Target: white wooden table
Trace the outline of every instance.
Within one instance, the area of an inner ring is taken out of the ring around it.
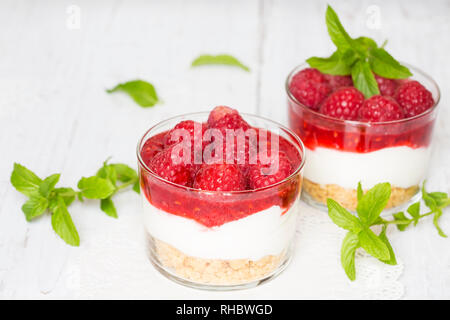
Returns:
[[[233,106],[244,112],[259,114],[287,124],[284,87],[285,77],[292,68],[312,55],[328,55],[333,48],[324,24],[325,2],[331,2],[351,34],[373,36],[379,43],[388,38],[388,49],[399,59],[420,67],[434,77],[442,91],[441,109],[436,134],[437,143],[429,178],[429,188],[450,192],[450,114],[448,92],[450,88],[450,73],[448,58],[450,47],[450,1],[400,1],[395,3],[384,1],[191,1],[3,1],[0,6],[0,298],[73,298],[68,281],[67,260],[79,250],[85,250],[88,240],[119,226],[122,221],[109,218],[100,211],[97,203],[75,204],[70,209],[82,241],[81,248],[70,248],[53,234],[48,216],[31,223],[26,222],[20,208],[25,199],[8,183],[14,162],[20,162],[42,176],[57,172],[63,173],[59,184],[74,186],[82,175],[91,175],[109,155],[115,160],[135,165],[135,146],[140,135],[150,126],[167,117],[192,111],[206,111],[219,104]],[[450,240],[438,237],[430,220],[405,233],[391,233],[393,245],[406,266],[400,281],[405,285],[405,298],[450,298]],[[165,104],[142,110],[123,94],[107,95],[104,90],[120,82],[140,78],[153,82]],[[225,67],[190,68],[190,62],[201,53],[231,53],[250,66],[251,73]],[[131,193],[118,196],[117,204],[119,214],[125,217],[140,210],[139,198]],[[206,297],[204,293],[180,290],[178,295],[154,295],[163,298],[184,298]],[[450,233],[450,211],[441,218],[443,229]],[[281,292],[270,292],[269,285],[263,295],[268,298],[282,297]]]

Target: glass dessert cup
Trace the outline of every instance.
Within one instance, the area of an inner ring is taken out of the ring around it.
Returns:
[[[305,166],[302,199],[310,205],[325,210],[327,198],[332,198],[351,211],[355,211],[357,202],[357,185],[360,181],[365,191],[380,182],[389,182],[392,188],[391,197],[387,206],[388,212],[417,200],[419,196],[420,187],[426,177],[430,159],[434,127],[440,95],[438,86],[430,77],[418,69],[408,66],[413,74],[412,79],[417,80],[432,93],[435,102],[434,106],[423,113],[413,117],[394,121],[371,123],[336,119],[312,110],[299,102],[288,89],[294,74],[309,66],[303,64],[294,69],[288,76],[286,82],[286,90],[288,98],[288,108],[289,126],[303,141],[308,162]]]
[[[279,136],[281,141],[285,140],[298,154],[301,160],[298,166],[289,177],[273,185],[255,190],[233,191],[206,191],[178,185],[163,179],[151,171],[147,165],[142,152],[149,138],[163,137],[166,132],[182,120],[206,121],[209,113],[203,112],[179,116],[163,121],[149,129],[139,142],[137,152],[143,204],[143,219],[147,237],[149,258],[158,271],[170,279],[184,285],[200,289],[215,290],[233,290],[254,287],[275,277],[286,267],[291,258],[301,189],[303,167],[305,162],[303,145],[299,138],[289,129],[269,120],[257,116],[242,114],[243,118],[254,127],[267,129]]]

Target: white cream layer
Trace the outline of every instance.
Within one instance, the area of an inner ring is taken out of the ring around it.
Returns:
[[[430,155],[430,147],[423,147],[414,149],[404,146],[399,147],[391,147],[367,153],[358,153],[341,151],[319,147],[313,150],[306,148],[306,162],[304,174],[305,178],[319,184],[335,184],[345,188],[356,189],[358,183],[360,180],[364,189],[369,188],[380,182],[390,182],[392,186],[406,188],[419,184],[426,176]]]
[[[244,259],[257,260],[267,255],[277,255],[287,248],[295,233],[297,212],[295,204],[288,211],[282,215],[283,209],[277,206],[272,207],[241,219],[229,222],[217,227],[208,228],[191,219],[169,214],[151,205],[144,196],[144,221],[146,229],[150,235],[169,244],[189,256],[208,259]]]

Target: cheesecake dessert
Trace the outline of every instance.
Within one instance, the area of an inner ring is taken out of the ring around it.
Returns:
[[[386,50],[387,41],[380,45],[374,40],[366,36],[354,37],[347,33],[333,8],[328,5],[325,16],[326,28],[336,50],[328,57],[309,57],[305,64],[296,68],[288,75],[285,86],[288,98],[288,114],[290,127],[304,142],[308,159],[304,174],[303,197],[308,203],[326,209],[327,198],[332,198],[348,209],[355,211],[357,204],[357,192],[359,182],[364,190],[368,190],[378,183],[389,182],[392,189],[387,209],[403,205],[415,199],[426,176],[430,160],[433,133],[440,93],[436,83],[422,71],[398,61]]]
[[[214,108],[211,113],[195,113],[177,117],[161,122],[150,129],[139,143],[138,154],[144,210],[143,219],[148,238],[150,258],[157,269],[170,278],[180,283],[200,288],[217,289],[234,289],[256,285],[278,273],[288,262],[296,225],[297,209],[300,194],[304,152],[302,142],[290,130],[271,121],[259,117],[239,114],[236,110],[222,106]]]
[[[430,159],[432,136],[436,115],[436,108],[439,97],[439,91],[433,80],[417,69],[410,67],[414,74],[412,78],[398,80],[385,78],[375,75],[381,93],[367,98],[354,86],[351,76],[333,76],[321,73],[319,70],[303,65],[296,68],[288,77],[286,85],[288,100],[289,126],[303,141],[308,159],[304,173],[303,198],[311,204],[321,207],[326,206],[327,198],[332,198],[348,209],[354,211],[357,204],[357,186],[360,181],[365,191],[380,182],[390,182],[392,188],[391,197],[387,208],[397,207],[408,202],[417,195],[426,176]]]

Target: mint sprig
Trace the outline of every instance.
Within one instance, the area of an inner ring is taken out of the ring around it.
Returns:
[[[391,191],[391,187],[389,183],[381,183],[376,185],[364,194],[361,184],[359,183],[357,189],[357,217],[349,212],[338,203],[332,199],[327,199],[328,214],[332,221],[341,228],[348,230],[341,247],[341,264],[350,280],[356,280],[355,259],[356,249],[361,248],[374,257],[387,264],[396,265],[397,263],[394,251],[387,237],[386,232],[389,225],[395,224],[400,231],[404,231],[410,225],[416,225],[422,218],[433,215],[433,222],[440,236],[447,237],[438,224],[439,218],[442,216],[444,208],[450,205],[450,199],[447,193],[439,192],[427,192],[424,183],[422,189],[422,198],[427,206],[430,210],[422,215],[420,212],[420,202],[414,203],[407,208],[406,212],[400,212],[393,214],[393,219],[387,220],[380,217],[381,213],[386,206],[390,197]],[[383,226],[381,232],[377,235],[371,228],[379,225]]]
[[[15,189],[28,197],[28,199],[22,207],[26,220],[30,221],[48,212],[52,215],[51,221],[54,231],[68,244],[74,246],[79,246],[80,241],[78,233],[67,208],[77,198],[82,202],[84,198],[100,200],[100,208],[109,216],[117,218],[117,212],[113,202],[112,198],[117,192],[130,186],[138,193],[140,192],[139,187],[139,177],[135,170],[128,166],[120,163],[109,164],[106,160],[95,176],[85,177],[81,178],[78,184],[79,191],[65,187],[55,188],[61,174],[53,174],[43,180],[37,176],[34,172],[15,162],[11,177],[11,182]]]
[[[107,93],[112,93],[120,91],[127,93],[136,103],[142,107],[152,107],[160,101],[157,94],[156,90],[152,84],[148,82],[141,80],[134,80],[130,81],[116,85],[114,88],[106,90]]]
[[[336,13],[329,5],[326,12],[326,23],[329,35],[337,49],[329,58],[312,57],[306,60],[311,67],[315,68],[324,73],[334,75],[351,75],[355,87],[363,93],[366,98],[380,93],[374,74],[387,78],[394,79],[404,79],[413,75],[408,68],[402,65],[389,54],[384,48],[386,41],[380,48],[373,39],[366,37],[351,38],[342,25]]]
[[[204,54],[206,55],[201,55],[192,61],[191,66],[194,67],[206,65],[222,65],[233,66],[238,67],[248,72],[250,71],[250,69],[236,58],[228,54],[212,55]]]
[[[379,222],[387,225],[388,224],[396,224],[398,230],[403,231],[408,227],[412,225],[416,226],[421,218],[429,216],[433,216],[433,223],[439,235],[446,238],[447,236],[439,226],[439,219],[443,213],[443,209],[450,205],[450,199],[447,193],[441,192],[426,192],[425,181],[422,188],[422,199],[427,207],[429,208],[429,211],[423,214],[420,214],[420,202],[417,202],[411,205],[407,208],[406,212],[399,212],[394,214],[394,221],[387,221],[383,220]]]

